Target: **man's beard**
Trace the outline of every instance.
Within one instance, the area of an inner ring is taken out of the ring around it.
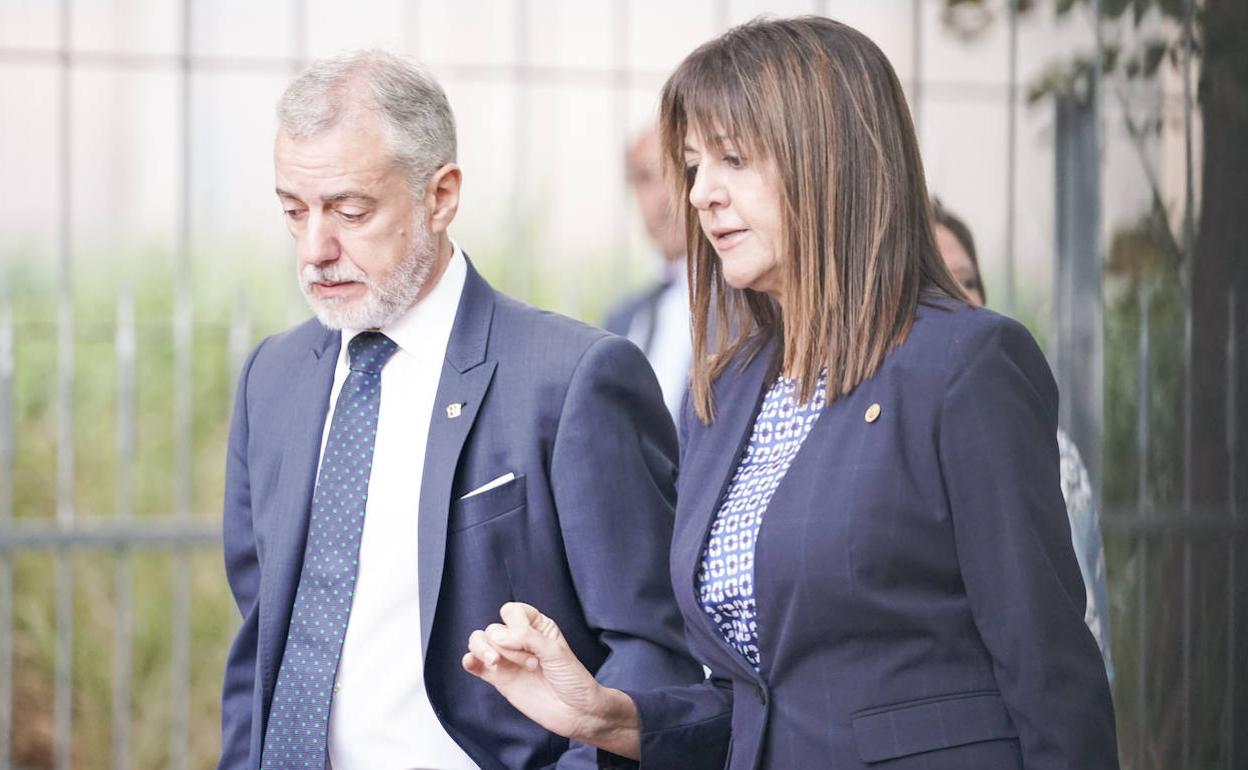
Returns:
[[[413,305],[429,277],[437,260],[437,245],[422,216],[417,215],[411,248],[388,273],[375,281],[351,263],[341,260],[324,267],[306,265],[297,273],[300,289],[322,324],[331,329],[380,329],[394,321]],[[345,299],[333,297],[319,298],[313,292],[312,283],[356,281],[365,285],[366,293],[362,298]]]

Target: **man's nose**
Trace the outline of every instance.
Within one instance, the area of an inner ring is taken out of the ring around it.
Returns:
[[[302,264],[320,265],[335,260],[341,255],[337,229],[332,217],[314,214],[310,212],[307,223],[298,245],[298,256]]]

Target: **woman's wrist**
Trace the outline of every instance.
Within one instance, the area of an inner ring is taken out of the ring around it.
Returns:
[[[601,687],[597,707],[586,724],[585,735],[576,737],[578,741],[592,745],[616,755],[636,760],[640,758],[640,720],[634,701],[626,694],[618,689]]]

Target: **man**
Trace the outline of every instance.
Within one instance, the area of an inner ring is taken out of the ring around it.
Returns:
[[[673,210],[670,199],[670,187],[663,179],[658,135],[654,128],[649,128],[637,136],[630,145],[626,156],[627,176],[641,212],[647,233],[663,262],[661,280],[635,296],[625,299],[610,312],[604,325],[607,330],[627,337],[642,349],[653,368],[662,389],[665,403],[673,416],[677,416],[688,384],[691,355],[687,278],[685,262],[686,246],[683,220]]]
[[[419,69],[390,53],[364,52],[315,63],[289,86],[279,103],[275,158],[277,194],[296,245],[299,283],[317,317],[263,341],[243,365],[229,443],[223,524],[226,570],[244,622],[229,655],[224,679],[222,768],[474,768],[592,767],[596,754],[537,728],[460,667],[469,632],[495,618],[501,605],[516,598],[549,607],[603,682],[639,687],[701,680],[701,669],[687,657],[666,567],[672,520],[676,439],[655,382],[636,347],[604,332],[521,304],[492,290],[447,234],[461,198],[453,117],[440,87]]]

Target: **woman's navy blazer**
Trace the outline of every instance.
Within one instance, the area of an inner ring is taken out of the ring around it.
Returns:
[[[716,420],[704,426],[687,407],[682,422],[682,456],[671,570],[692,650],[714,673],[702,686],[630,692],[639,709],[643,768],[816,768],[902,770],[1099,770],[1117,767],[1114,719],[1107,677],[1096,645],[1083,620],[1085,599],[1059,483],[1056,386],[1044,357],[1029,333],[1015,321],[947,299],[922,303],[908,339],[888,355],[875,375],[829,405],[816,422],[766,510],[756,545],[754,575],[761,667],[757,673],[725,640],[699,604],[695,582],[710,525],[752,429],[753,419],[771,377],[772,348],[730,366],[713,385]]]

